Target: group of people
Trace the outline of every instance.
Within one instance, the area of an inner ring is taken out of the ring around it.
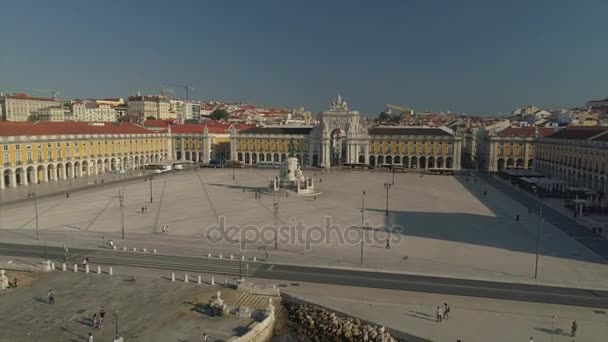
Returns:
[[[167,234],[169,233],[169,225],[163,225],[161,228],[161,232]]]
[[[142,206],[141,211],[141,213],[143,213],[147,212],[148,208],[148,206],[146,205],[144,206]]]
[[[104,310],[102,308],[99,313],[95,313],[93,316],[92,320],[93,324],[93,329],[96,329],[101,330],[103,326],[104,322],[104,319],[106,314]]]
[[[449,316],[450,308],[448,304],[446,303],[444,303],[444,305],[443,309],[439,306],[437,306],[436,313],[436,322],[442,322],[443,318],[447,320]]]

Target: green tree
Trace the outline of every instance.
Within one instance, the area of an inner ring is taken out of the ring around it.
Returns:
[[[36,122],[39,121],[39,117],[38,114],[30,113],[28,116],[28,120],[32,122]]]
[[[210,118],[214,120],[227,120],[229,117],[229,113],[224,109],[218,109],[220,108],[216,109],[210,114]]]
[[[153,116],[148,116],[147,115],[146,120],[155,120],[157,119]]]

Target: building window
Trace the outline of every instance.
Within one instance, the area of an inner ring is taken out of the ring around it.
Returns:
[[[18,153],[16,155],[16,163],[19,164],[21,163],[21,155],[22,154]]]
[[[16,150],[20,150],[20,145],[18,144],[16,144],[15,147]]]
[[[60,147],[61,146],[60,142],[57,142],[56,145],[56,147]]]
[[[4,151],[8,151],[9,150],[9,146],[7,145],[3,145],[3,149]]]
[[[31,151],[27,151],[27,160],[28,162],[32,162],[32,153]]]
[[[9,153],[5,152],[4,155],[4,163],[5,165],[10,164],[10,157]],[[6,144],[5,146],[7,146]]]
[[[48,161],[52,161],[53,159],[52,155],[52,151],[50,149],[47,153],[47,159]]]

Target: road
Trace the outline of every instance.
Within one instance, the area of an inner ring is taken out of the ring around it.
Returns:
[[[485,181],[514,200],[522,205],[528,207],[538,215],[541,207],[543,218],[554,226],[562,231],[573,239],[592,250],[608,261],[608,239],[600,235],[594,234],[587,228],[573,220],[569,217],[561,213],[530,196],[499,180],[492,176],[486,175],[480,175]]]
[[[402,274],[324,268],[320,267],[307,267],[225,259],[179,256],[106,250],[79,249],[75,248],[69,251],[68,262],[80,262],[85,256],[89,257],[91,264],[138,267],[204,274],[218,274],[278,280],[292,282],[307,282],[389,289],[510,300],[601,308],[608,309],[608,291],[495,282]],[[0,255],[41,258],[48,258],[59,261],[63,259],[63,248],[31,245],[8,244],[0,243]]]

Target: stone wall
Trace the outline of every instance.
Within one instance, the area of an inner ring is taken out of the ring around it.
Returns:
[[[244,334],[240,336],[234,336],[230,338],[227,342],[265,342],[270,341],[273,335],[273,330],[275,323],[275,318],[274,307],[271,303],[265,311],[262,321],[256,322],[251,323],[248,327],[248,331]]]

